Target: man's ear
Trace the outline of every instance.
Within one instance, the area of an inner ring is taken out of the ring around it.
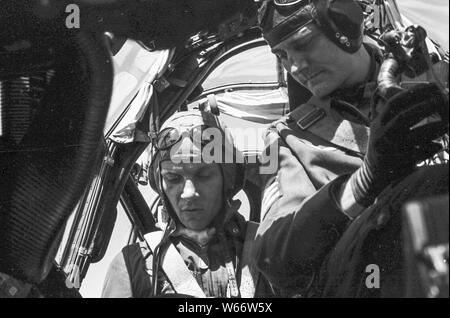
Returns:
[[[354,53],[361,47],[363,38],[363,27],[364,17],[362,7],[354,0],[341,0],[337,1],[323,0],[314,0],[315,11],[314,12],[315,17],[314,18],[326,36],[338,46],[345,51],[350,53]]]

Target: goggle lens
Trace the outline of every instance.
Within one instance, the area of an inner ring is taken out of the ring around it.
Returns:
[[[307,3],[310,1],[308,0],[274,0],[275,5],[281,7],[287,7],[296,5],[302,3]]]
[[[154,144],[157,149],[161,150],[165,150],[170,148],[180,141],[183,136],[189,136],[193,142],[200,142],[203,146],[213,140],[213,136],[204,132],[210,127],[203,125],[199,125],[201,126],[196,126],[190,129],[185,132],[180,133],[178,129],[171,127],[166,128],[159,133]]]

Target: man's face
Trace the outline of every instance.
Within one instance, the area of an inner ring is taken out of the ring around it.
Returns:
[[[180,221],[186,228],[194,230],[202,230],[208,227],[213,220],[220,211],[223,205],[223,179],[221,169],[218,164],[195,163],[181,163],[177,164],[170,161],[163,161],[161,164],[161,170],[163,190]]]
[[[315,96],[324,97],[328,95],[338,88],[345,87],[346,83],[349,79],[353,70],[353,62],[352,55],[340,49],[324,35],[314,23],[309,23],[288,38],[283,41],[272,48],[272,52],[279,56],[285,68],[293,77],[296,80],[311,91]]]

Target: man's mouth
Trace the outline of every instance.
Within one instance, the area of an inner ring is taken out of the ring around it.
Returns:
[[[305,83],[305,84],[310,82],[324,72],[320,71],[310,75],[302,73],[293,73],[292,75],[293,77],[298,79],[301,83]]]
[[[203,210],[202,208],[198,207],[191,207],[187,208],[182,208],[181,211],[184,212],[191,213],[195,212],[199,212]]]
[[[320,71],[313,74],[314,75],[308,76],[306,77],[306,81],[310,82],[311,81],[322,73],[322,71]]]

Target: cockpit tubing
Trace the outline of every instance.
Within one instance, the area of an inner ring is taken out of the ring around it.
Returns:
[[[39,102],[35,106],[23,102],[20,106],[14,103],[14,98],[8,98],[15,92],[7,89],[8,83],[18,79],[31,78],[37,74],[35,69],[28,74],[21,73],[14,79],[12,75],[5,76],[0,73],[3,121],[3,131],[0,137],[0,271],[29,283],[37,284],[43,281],[52,267],[65,223],[91,178],[101,145],[104,125],[112,93],[113,69],[109,51],[101,35],[81,31],[67,34],[64,39],[54,39],[54,47],[50,48],[54,55],[52,65],[44,72],[49,80]],[[25,128],[15,127],[14,115],[26,113],[30,115]],[[20,128],[25,131],[20,138],[7,138],[16,136],[12,132]],[[29,93],[33,90],[29,86],[24,88]],[[43,75],[43,69],[37,73]]]

